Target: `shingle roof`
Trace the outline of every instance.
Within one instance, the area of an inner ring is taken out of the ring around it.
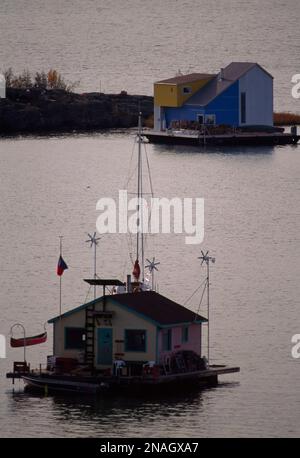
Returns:
[[[220,81],[219,75],[216,76],[209,82],[200,90],[192,96],[190,98],[186,103],[188,105],[198,105],[205,106],[225,90],[230,87],[233,83],[237,81],[246,73],[251,69],[256,66],[260,67],[264,71],[271,77],[273,77],[257,63],[245,62],[233,62],[223,69],[223,77]]]
[[[159,83],[166,84],[182,84],[189,83],[200,80],[210,78],[211,78],[217,75],[213,74],[195,73],[194,73],[189,74],[185,75],[180,75],[175,77],[159,81],[158,81],[154,84],[161,84]]]
[[[162,325],[166,325],[197,321],[207,321],[205,318],[162,295],[153,291],[144,291],[144,292],[124,294],[118,294],[110,297],[115,301],[139,313]]]
[[[190,323],[195,321],[200,322],[206,322],[207,319],[186,308],[181,305],[154,291],[144,291],[142,292],[117,294],[105,297],[129,309],[133,312],[162,326],[185,323]],[[62,317],[68,316],[85,308],[94,303],[101,301],[104,298],[98,298],[98,299],[80,306],[63,314]],[[48,321],[48,323],[52,323],[61,318],[58,316]]]

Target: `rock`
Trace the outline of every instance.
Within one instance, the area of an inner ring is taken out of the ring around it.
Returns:
[[[34,88],[28,90],[7,88],[7,99],[0,99],[0,134],[29,133],[48,133],[82,131],[87,131],[114,128],[125,128],[136,127],[138,122],[138,114],[141,110],[144,120],[153,117],[153,97],[138,95],[129,95],[125,90],[118,94],[88,93],[80,94],[72,93],[61,90],[46,90]]]

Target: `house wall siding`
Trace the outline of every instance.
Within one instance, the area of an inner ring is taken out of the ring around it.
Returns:
[[[130,361],[148,361],[156,360],[157,351],[156,346],[157,335],[156,330],[156,325],[115,303],[107,295],[106,310],[113,312],[113,317],[110,325],[102,323],[96,323],[95,336],[95,363],[96,367],[102,367],[97,364],[97,327],[103,327],[112,328],[113,350],[113,354],[120,352],[124,353],[123,359]],[[84,355],[84,350],[71,350],[65,349],[65,327],[85,327],[85,309],[79,311],[62,318],[54,323],[54,354],[57,356],[83,359]],[[138,329],[146,331],[146,352],[125,352],[125,344],[118,344],[114,341],[119,340],[124,341],[125,333],[125,329]],[[95,307],[95,311],[102,311],[102,304],[100,301]]]
[[[241,124],[241,117],[240,108],[239,109],[239,125],[260,125],[273,126],[273,81],[272,77],[262,70],[259,66],[255,66],[239,80],[239,107],[240,107],[241,93],[246,92],[246,122]]]
[[[57,320],[54,324],[54,335],[53,333],[54,343],[53,349],[54,351],[54,355],[61,357],[74,358],[78,359],[82,359],[84,355],[84,350],[77,350],[65,349],[65,328],[70,327],[81,328],[85,328],[85,310],[81,310],[68,316],[64,317],[60,320]]]
[[[224,124],[225,125],[238,126],[239,122],[239,85],[238,80],[228,88],[217,97],[205,107],[205,114],[216,114],[216,124],[220,125]]]
[[[201,357],[201,335],[202,329],[201,324],[196,324],[194,323],[189,325],[189,338],[187,342],[182,342],[182,326],[176,326],[172,328],[172,346],[170,351],[163,350],[163,329],[160,329],[158,333],[158,359],[160,363],[162,362],[165,357],[175,351],[182,350],[191,350],[197,352]]]
[[[221,125],[229,125],[235,127],[239,126],[260,125],[273,126],[273,78],[260,67],[257,65],[252,68],[239,79],[205,106],[191,104],[188,99],[182,106],[165,106],[164,113],[160,112],[160,123],[155,122],[155,129],[160,130],[164,127],[170,127],[172,121],[197,121],[197,114],[203,114],[207,115],[212,114],[216,116],[216,124]],[[241,113],[241,95],[244,91],[246,95],[246,122],[242,124]]]
[[[207,77],[195,81],[184,83],[177,84],[167,83],[154,83],[154,104],[158,106],[171,107],[180,107],[184,103],[194,94],[201,88],[207,84],[213,77]],[[188,87],[190,91],[189,93],[184,93],[183,88]]]
[[[216,124],[225,124],[235,126],[239,125],[239,84],[237,81],[207,105],[205,107],[201,106],[186,104],[179,108],[165,108],[165,112],[166,126],[169,127],[173,121],[197,121],[197,114],[215,114],[216,118]]]

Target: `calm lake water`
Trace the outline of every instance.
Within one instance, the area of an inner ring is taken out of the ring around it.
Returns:
[[[22,350],[7,348],[7,359],[0,359],[0,437],[143,436],[149,437],[246,436],[298,436],[300,432],[299,362],[291,357],[291,336],[300,332],[299,298],[300,236],[300,147],[202,149],[183,147],[162,147],[149,145],[147,149],[151,166],[154,189],[157,196],[201,197],[205,198],[205,239],[201,246],[185,245],[183,235],[162,235],[151,240],[147,257],[157,256],[161,264],[157,278],[160,292],[183,304],[205,276],[197,258],[201,249],[208,249],[217,257],[211,273],[212,290],[211,355],[213,362],[241,365],[241,373],[223,376],[217,388],[170,397],[135,399],[128,398],[100,399],[33,396],[23,393],[23,385],[17,381],[14,392],[4,373],[12,367],[12,360],[22,360]],[[34,71],[50,67],[57,68],[70,79],[81,79],[80,90],[99,90],[100,81],[105,90],[151,93],[153,80],[173,75],[179,69],[213,71],[233,60],[254,60],[266,67],[275,76],[276,108],[299,111],[299,103],[290,96],[290,77],[299,71],[299,3],[295,1],[211,1],[168,1],[162,2],[122,1],[26,1],[1,1],[0,10],[0,66],[12,66],[18,71],[29,65]],[[95,231],[96,203],[101,196],[115,196],[125,183],[133,145],[132,131],[43,138],[13,138],[0,140],[0,260],[1,279],[0,298],[0,333],[8,337],[10,326],[16,322],[24,323],[29,334],[42,332],[44,322],[58,313],[58,278],[55,273],[58,256],[59,235],[64,234],[64,256],[70,268],[63,276],[63,309],[68,310],[86,301],[87,289],[82,279],[91,274],[93,261],[90,250],[85,242],[87,232]],[[123,236],[107,235],[101,238],[98,257],[99,275],[123,277],[130,269],[127,243]],[[46,344],[28,349],[28,358],[34,367],[52,352],[52,336],[49,328],[50,338]],[[198,309],[199,295],[188,304],[191,309]],[[199,313],[207,313],[203,306]]]

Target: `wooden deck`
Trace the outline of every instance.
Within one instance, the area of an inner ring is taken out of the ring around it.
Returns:
[[[240,371],[240,367],[212,366],[208,369],[195,371],[196,372],[180,372],[154,376],[155,375],[127,376],[116,376],[65,374],[56,374],[48,372],[30,371],[32,372],[24,374],[8,373],[6,378],[22,378],[28,388],[40,391],[54,391],[74,393],[91,393],[95,394],[103,392],[110,392],[119,393],[132,391],[133,393],[137,391],[143,392],[143,390],[162,388],[170,389],[182,386],[217,385],[219,375],[235,373]]]
[[[300,138],[300,135],[296,135],[289,133],[278,133],[252,132],[244,133],[246,132],[231,133],[219,135],[200,135],[191,131],[174,131],[170,132],[164,131],[146,131],[142,134],[148,139],[150,143],[165,144],[198,146],[213,145],[217,146],[228,145],[234,146],[247,145],[257,146],[266,145],[276,145],[297,144]]]

